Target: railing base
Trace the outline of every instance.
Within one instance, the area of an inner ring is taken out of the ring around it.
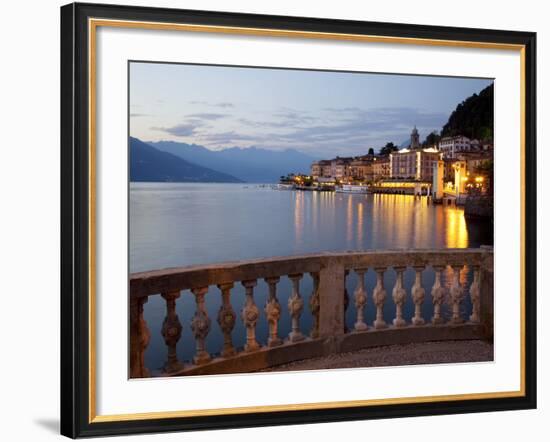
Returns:
[[[319,338],[315,339],[307,338],[303,341],[294,343],[287,340],[279,347],[263,347],[257,351],[249,353],[242,352],[231,358],[215,357],[208,363],[200,366],[188,364],[182,370],[172,373],[156,373],[157,376],[177,376],[246,373],[254,372],[276,366],[300,360],[321,357],[339,353],[352,352],[368,348],[400,344],[440,341],[485,339],[483,326],[479,324],[467,323],[456,325],[447,323],[440,325],[433,325],[429,324],[422,326],[408,325],[404,327],[389,326],[385,329],[378,330],[371,328],[365,331],[357,331],[327,338]]]

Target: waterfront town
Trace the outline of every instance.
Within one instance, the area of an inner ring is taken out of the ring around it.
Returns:
[[[131,378],[204,375],[493,361],[493,193],[494,87],[491,79],[482,79],[354,73],[137,63],[130,66],[136,87],[129,91],[137,116],[131,119],[129,209],[129,361]],[[159,119],[157,100],[162,98],[166,116]]]
[[[493,145],[492,141],[482,141],[461,135],[438,138],[436,134],[430,134],[425,141],[432,140],[434,144],[421,143],[419,131],[415,126],[411,132],[409,146],[399,149],[393,143],[389,143],[376,155],[371,147],[367,154],[353,157],[338,157],[331,159],[314,161],[311,165],[310,175],[291,174],[282,178],[278,188],[290,188],[302,190],[333,191],[355,193],[387,193],[406,194],[429,197],[432,202],[445,204],[466,205],[469,196],[471,201],[492,197],[492,177]],[[487,213],[492,212],[492,205],[485,205]],[[475,207],[480,214],[485,210]]]

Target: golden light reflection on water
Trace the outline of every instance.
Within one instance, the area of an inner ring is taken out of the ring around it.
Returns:
[[[353,199],[352,195],[346,195],[345,198],[347,198],[347,224],[346,222],[347,228],[347,233],[346,237],[347,241],[347,247],[352,249],[353,233],[353,226],[354,222],[353,211]]]
[[[302,245],[304,229],[304,192],[296,192],[295,200],[294,215],[295,239],[296,242],[295,247],[299,248]]]
[[[462,208],[429,204],[427,198],[418,198],[408,195],[355,195],[337,194],[333,192],[295,192],[294,209],[294,223],[295,249],[301,249],[302,245],[315,244],[315,249],[349,250],[416,248],[465,248],[470,246],[468,231]]]
[[[363,201],[358,202],[357,211],[357,244],[358,248],[361,248],[363,244],[364,224],[363,226],[364,220],[364,208]]]
[[[311,226],[315,234],[318,232],[318,223],[319,201],[319,192],[313,192],[312,199],[312,209]]]
[[[464,248],[468,247],[468,233],[463,211],[462,209],[451,207],[447,207],[445,210],[446,238],[446,248]]]
[[[443,273],[443,285],[448,289],[452,288],[453,282],[453,278],[454,272],[453,267],[447,266]],[[464,289],[468,286],[467,282],[468,276],[470,270],[469,266],[464,265],[459,272],[459,282],[460,286]]]

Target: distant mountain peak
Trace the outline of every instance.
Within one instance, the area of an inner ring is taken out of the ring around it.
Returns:
[[[211,169],[188,161],[168,152],[162,151],[134,137],[129,137],[130,161],[130,181],[138,182],[242,182],[242,181],[228,174]]]
[[[203,146],[172,141],[168,142],[161,141],[150,143],[157,149],[177,156],[187,161],[231,175],[244,181],[261,183],[278,182],[280,176],[290,173],[309,173],[311,164],[314,158],[295,149],[289,148],[282,150],[276,150],[253,146],[244,148],[236,146],[218,150],[211,150]]]

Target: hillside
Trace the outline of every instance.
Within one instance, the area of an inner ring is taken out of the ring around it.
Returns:
[[[233,183],[242,181],[233,176],[192,163],[167,152],[163,152],[147,144],[136,138],[130,137],[130,181],[135,182],[226,182]]]
[[[448,122],[442,127],[441,136],[445,136],[464,135],[470,138],[485,140],[492,140],[493,136],[494,104],[494,85],[492,84],[484,89],[478,94],[474,94],[459,104],[449,117]]]
[[[199,145],[168,141],[150,142],[150,144],[161,151],[168,152],[183,159],[205,167],[224,172],[247,182],[260,183],[278,182],[280,176],[290,173],[308,173],[314,158],[293,149],[289,149],[281,151],[275,151],[253,147],[249,148],[241,148],[235,147],[217,151],[213,151]]]

